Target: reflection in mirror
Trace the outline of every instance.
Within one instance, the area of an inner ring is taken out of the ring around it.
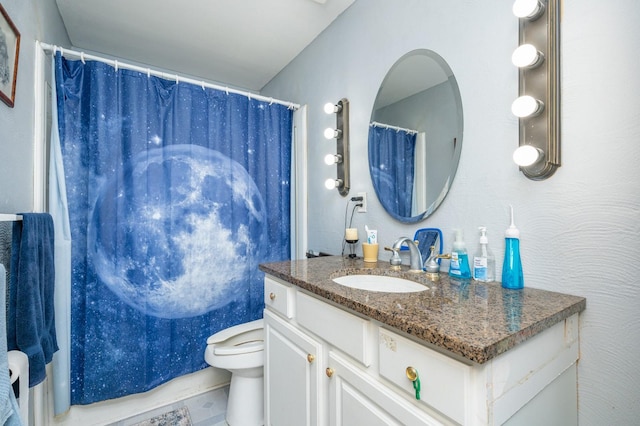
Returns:
[[[450,68],[437,53],[421,48],[406,54],[394,64],[382,83],[373,108],[369,130],[369,166],[374,188],[379,200],[387,212],[397,220],[410,223],[420,221],[432,214],[445,198],[456,172],[462,144],[463,120],[461,100],[457,83]]]

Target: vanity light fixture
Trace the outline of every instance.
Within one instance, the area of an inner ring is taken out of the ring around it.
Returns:
[[[534,180],[542,180],[551,176],[561,164],[560,157],[560,0],[516,0],[513,5],[513,13],[519,20],[519,47],[513,52],[512,63],[519,68],[519,97],[512,103],[512,111],[519,119],[519,148],[514,152],[513,159],[527,178]]]
[[[337,179],[327,179],[324,186],[328,189],[332,189],[337,188],[341,196],[347,196],[350,188],[349,169],[349,103],[347,99],[343,98],[337,104],[327,103],[324,107],[324,111],[328,114],[336,114],[336,128],[328,128],[323,132],[326,139],[336,139],[336,154],[329,154],[324,158],[326,165],[331,165],[335,164],[337,169]]]

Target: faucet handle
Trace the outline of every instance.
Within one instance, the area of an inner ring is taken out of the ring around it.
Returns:
[[[429,256],[425,265],[426,272],[431,273],[435,273],[439,272],[440,265],[438,264],[437,260],[439,257],[435,250],[435,246],[431,246]]]
[[[393,253],[391,259],[390,258],[390,263],[392,266],[396,266],[401,265],[402,261],[399,255],[399,248],[392,247],[385,247],[384,249]]]

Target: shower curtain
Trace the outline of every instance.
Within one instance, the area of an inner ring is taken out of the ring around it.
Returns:
[[[227,327],[262,317],[263,304],[263,274],[257,269],[260,262],[290,259],[290,181],[292,138],[292,111],[285,106],[259,101],[245,96],[164,79],[94,61],[71,61],[55,54],[58,131],[66,197],[71,236],[71,404],[86,404],[146,391],[173,378],[208,367],[203,358],[207,336]]]
[[[371,126],[369,130],[369,162],[374,186],[376,194],[388,213],[397,218],[405,219],[412,216],[415,157],[416,134],[400,130],[383,127]]]

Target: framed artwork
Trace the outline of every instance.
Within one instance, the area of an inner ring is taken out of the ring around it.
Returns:
[[[14,107],[18,64],[20,38],[20,34],[3,7],[0,3],[0,99],[10,107]]]

